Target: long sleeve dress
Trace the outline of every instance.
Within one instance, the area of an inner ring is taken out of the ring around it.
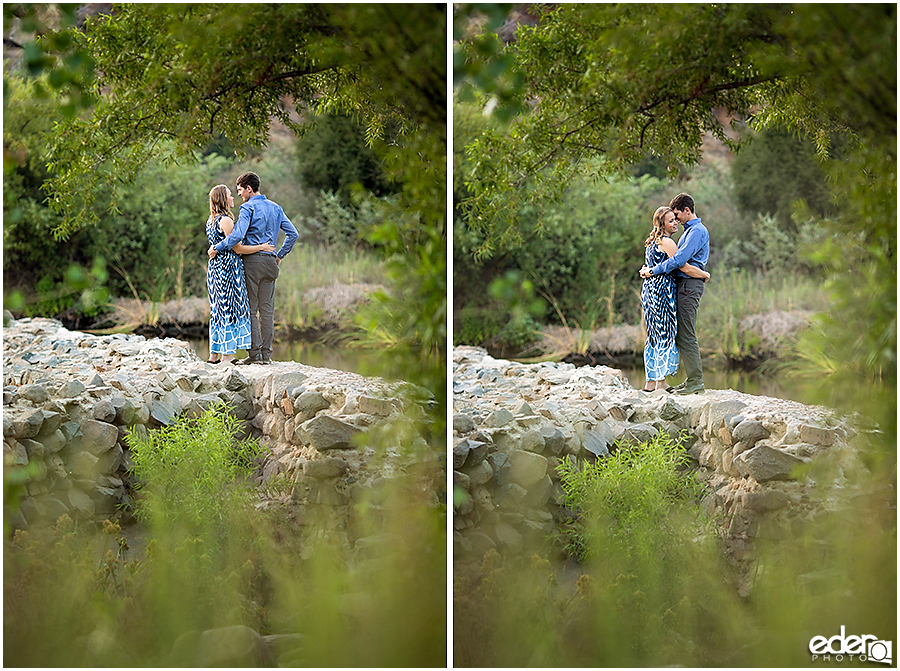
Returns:
[[[209,348],[211,354],[230,355],[235,353],[237,349],[251,349],[251,333],[249,307],[243,261],[233,250],[229,249],[219,253],[208,262],[207,283],[210,303]],[[225,235],[220,229],[218,224],[223,215],[208,219],[206,229],[210,247],[225,239]]]
[[[677,372],[679,364],[679,356],[675,341],[677,331],[676,310],[676,284],[672,273],[654,276],[644,280],[641,293],[641,303],[645,318],[647,335],[644,351],[644,361],[647,380],[658,381]],[[654,243],[645,248],[645,265],[652,267],[667,259],[668,255]]]

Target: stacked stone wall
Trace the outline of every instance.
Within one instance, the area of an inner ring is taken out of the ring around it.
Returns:
[[[725,390],[707,390],[703,394],[679,396],[660,391],[649,393],[634,389],[620,371],[602,366],[577,368],[565,363],[522,364],[493,358],[480,348],[462,347],[453,349],[453,417],[454,557],[478,557],[490,549],[517,552],[527,545],[558,534],[562,519],[574,513],[566,508],[556,468],[560,460],[589,461],[605,457],[619,445],[638,445],[663,432],[675,437],[687,431],[687,448],[695,472],[708,486],[704,509],[719,520],[728,539],[727,552],[737,562],[751,560],[756,539],[785,539],[821,522],[834,508],[820,496],[827,483],[853,487],[843,477],[845,469],[859,467],[859,457],[849,443],[856,431],[826,408]],[[802,468],[814,462],[824,467],[816,473],[829,473],[829,483],[819,482]]]
[[[131,501],[133,472],[126,432],[145,433],[173,423],[183,413],[194,417],[219,402],[240,421],[240,436],[258,438],[266,456],[259,470],[260,491],[269,505],[280,500],[290,504],[299,517],[324,519],[348,541],[346,523],[352,503],[366,492],[372,495],[396,485],[422,490],[424,504],[438,506],[446,477],[441,456],[430,450],[416,431],[381,431],[378,449],[359,436],[369,428],[424,420],[424,409],[408,399],[409,385],[290,362],[245,366],[213,365],[200,360],[187,343],[173,339],[154,339],[122,334],[99,336],[66,330],[56,321],[45,319],[10,320],[3,330],[3,451],[7,482],[23,482],[24,489],[18,512],[7,510],[15,528],[52,523],[65,514],[76,520],[97,521],[114,515]]]

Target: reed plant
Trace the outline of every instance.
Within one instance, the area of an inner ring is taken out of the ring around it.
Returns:
[[[303,297],[310,289],[343,284],[384,285],[386,281],[383,262],[375,252],[348,246],[305,245],[298,243],[281,264],[277,288],[276,307],[279,322],[291,327],[302,328],[314,325],[322,309],[308,303]]]
[[[762,271],[749,272],[739,269],[726,269],[715,273],[706,285],[700,306],[697,327],[698,341],[703,352],[726,358],[742,358],[752,356],[759,349],[760,343],[758,336],[740,328],[741,322],[748,316],[779,311],[798,311],[817,313],[828,308],[828,295],[823,291],[821,281],[809,275],[797,273],[769,273]]]

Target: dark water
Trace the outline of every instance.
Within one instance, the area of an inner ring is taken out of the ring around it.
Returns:
[[[750,394],[791,400],[810,405],[820,404],[824,401],[818,395],[820,386],[814,382],[798,379],[781,372],[729,370],[704,368],[704,381],[706,389],[729,389]],[[636,389],[642,389],[646,381],[644,369],[640,368],[621,368]],[[684,374],[680,372],[668,378],[669,384],[674,385],[684,381]]]
[[[361,349],[304,342],[296,342],[273,343],[273,359],[277,361],[292,361],[312,366],[352,372],[368,375],[378,375],[384,372],[381,361],[384,357],[384,350]],[[209,358],[209,340],[188,340],[198,357],[204,360]],[[239,352],[237,357],[244,358],[245,353]]]

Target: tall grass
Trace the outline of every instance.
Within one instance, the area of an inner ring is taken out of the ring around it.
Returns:
[[[386,284],[386,277],[382,261],[376,253],[351,247],[333,247],[314,245],[303,245],[298,243],[282,263],[276,288],[276,308],[279,321],[289,326],[301,328],[315,324],[317,318],[321,316],[321,309],[304,301],[304,295],[312,289],[340,284]]]
[[[722,357],[740,358],[750,356],[758,349],[760,344],[758,336],[743,331],[740,327],[742,320],[751,315],[779,311],[796,311],[819,312],[828,308],[828,295],[823,291],[821,280],[802,274],[785,273],[776,274],[757,271],[752,273],[737,269],[726,269],[714,274],[705,287],[699,310],[697,322],[697,335],[701,350]]]
[[[725,536],[705,517],[696,499],[685,498],[670,486],[678,477],[667,445],[659,442],[642,447],[611,465],[590,466],[580,473],[568,468],[563,484],[578,515],[578,531],[588,552],[583,563],[527,547],[518,557],[489,551],[478,563],[454,567],[454,665],[458,667],[517,667],[814,666],[808,647],[812,636],[834,637],[845,627],[847,635],[871,634],[890,641],[896,629],[896,519],[891,488],[892,474],[841,463],[846,478],[870,494],[853,498],[825,484],[838,473],[830,463],[804,475],[822,484],[813,498],[826,507],[813,523],[794,522],[789,537],[774,541],[761,532],[754,540],[758,554],[752,572],[739,571],[725,557]],[[844,658],[843,664],[865,665],[861,660]],[[752,585],[749,594],[739,586]]]
[[[136,539],[109,521],[99,533],[63,517],[53,530],[18,532],[4,553],[4,666],[193,666],[199,663],[190,644],[192,633],[242,624],[264,635],[290,635],[288,649],[282,650],[278,662],[286,666],[444,666],[446,662],[446,573],[445,520],[441,509],[423,504],[414,465],[397,486],[363,494],[350,515],[349,530],[370,542],[354,546],[332,515],[287,505],[261,506],[246,478],[247,445],[234,440],[234,423],[210,410],[197,421],[182,419],[174,429],[151,440],[135,439],[138,469],[143,486],[136,504],[143,524]]]

